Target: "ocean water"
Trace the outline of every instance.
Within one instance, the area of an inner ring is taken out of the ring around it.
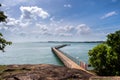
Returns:
[[[75,59],[77,59],[77,61],[81,61],[87,63],[88,64],[89,63],[88,58],[89,58],[88,55],[88,51],[90,50],[97,45],[101,43],[71,43],[73,44],[69,44],[71,45],[60,49],[61,50],[65,53],[74,58]]]
[[[14,43],[11,45],[6,47],[5,51],[7,52],[0,52],[0,65],[11,64],[41,64],[43,63],[48,64],[63,65],[61,61],[52,53],[51,48],[52,47],[57,46],[55,45],[67,44],[65,43],[54,43],[50,42],[52,43],[44,42],[30,42],[26,43]],[[78,60],[85,61],[87,64],[88,62],[88,51],[98,44],[99,43],[66,43],[71,45],[72,46],[67,46],[63,48],[61,48],[61,50],[74,57],[75,58],[80,59]]]

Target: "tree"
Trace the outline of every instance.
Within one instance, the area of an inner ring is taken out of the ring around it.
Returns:
[[[111,47],[115,52],[119,53],[120,56],[120,30],[118,31],[117,31],[114,33],[109,34],[107,37],[107,43],[110,47],[111,45]]]
[[[120,49],[119,51],[120,47],[120,31],[116,31],[115,33],[112,33],[107,36],[107,40],[106,43],[103,43],[98,45],[88,52],[89,58],[89,62],[94,69],[98,75],[110,76],[113,75],[120,75],[120,51],[119,53]]]
[[[12,44],[13,43],[4,39],[2,33],[0,33],[0,51],[1,49],[4,53],[4,48],[8,45]],[[0,22],[6,22],[6,20],[7,16],[3,14],[5,13],[2,11],[0,11]],[[1,3],[0,5],[1,7]]]
[[[120,75],[120,30],[118,31],[117,31],[114,33],[109,34],[107,37],[108,39],[107,40],[107,44],[111,47],[112,51],[116,52],[117,54],[117,59],[115,63],[116,67],[116,71],[118,71],[117,74]]]

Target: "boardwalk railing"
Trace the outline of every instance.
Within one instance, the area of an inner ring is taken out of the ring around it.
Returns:
[[[60,46],[58,46],[56,47],[51,48],[54,54],[57,55],[58,58],[63,62],[66,67],[71,68],[79,69],[91,75],[95,75],[94,74],[86,70],[84,64],[82,63],[80,61],[69,55],[58,49],[62,47]],[[80,62],[81,63],[81,67],[80,64]],[[63,45],[62,46],[63,48]],[[64,44],[64,46],[65,46],[65,45]],[[67,46],[67,45],[66,44],[66,46]],[[78,64],[77,65],[77,63],[78,63]]]
[[[80,60],[76,59],[75,57],[71,56],[67,53],[64,52],[60,50],[59,51],[69,58],[73,61],[79,65],[80,65]]]
[[[69,54],[62,51],[58,49],[58,50],[66,56],[77,64],[81,67],[87,70],[88,67],[86,63],[77,59],[74,57],[69,55]]]

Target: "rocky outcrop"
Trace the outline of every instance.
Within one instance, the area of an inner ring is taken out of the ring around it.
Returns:
[[[46,64],[39,64],[35,65],[10,65],[6,66],[6,67],[3,72],[0,73],[1,77],[0,78],[4,80],[87,80],[93,75],[89,75],[87,74],[83,71],[82,71],[75,69],[71,69],[61,66],[52,65]]]

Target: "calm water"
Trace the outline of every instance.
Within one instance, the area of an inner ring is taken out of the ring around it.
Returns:
[[[6,52],[4,53],[0,52],[0,64],[39,64],[44,63],[48,64],[63,65],[59,60],[51,51],[51,47],[55,47],[54,46],[63,44],[65,43],[43,43],[35,42],[37,43],[33,42],[35,43],[14,43],[10,46],[9,46],[6,48]],[[92,48],[98,44],[99,43],[68,43],[72,45],[70,46],[68,46],[61,49],[62,50],[72,56],[78,59],[83,61],[88,62],[88,56],[87,54],[88,50]]]
[[[71,43],[73,44],[69,44],[71,45],[66,47],[59,49],[63,51],[74,58],[78,59],[80,61],[84,61],[82,62],[88,63],[88,51],[100,43]]]

